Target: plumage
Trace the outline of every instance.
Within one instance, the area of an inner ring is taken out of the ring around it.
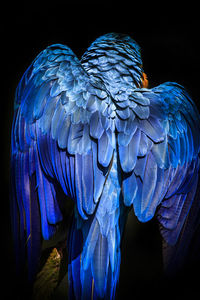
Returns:
[[[152,148],[152,153],[156,161],[156,164],[162,169],[167,169],[169,166],[169,155],[168,150],[167,139],[165,138],[162,142],[154,144]],[[171,162],[173,165],[174,166],[178,160],[175,156],[175,163],[172,159]],[[175,148],[174,154],[178,152],[176,150]]]
[[[146,222],[156,216],[165,247],[163,248],[164,258],[172,270],[177,270],[188,259],[190,243],[199,225],[200,207],[198,198],[200,155],[200,116],[194,103],[184,88],[177,83],[167,82],[151,89],[147,87],[147,80],[143,73],[140,49],[135,41],[123,34],[110,33],[96,39],[79,60],[69,47],[59,44],[49,46],[37,56],[20,80],[16,93],[11,141],[11,212],[17,271],[28,275],[29,281],[33,282],[39,268],[43,240],[52,240],[61,229],[66,226],[70,214],[72,219],[69,228],[68,239],[66,243],[66,231],[55,247],[68,248],[69,299],[83,300],[90,299],[114,299],[119,279],[121,256],[121,243],[128,213],[132,207],[139,221]]]
[[[139,145],[140,141],[141,131],[137,129],[133,136],[132,137],[128,145],[124,146],[119,145],[119,155],[121,166],[124,172],[128,172],[132,171],[135,166],[138,154]]]
[[[101,235],[99,235],[99,237],[96,243],[95,249],[94,251],[92,265],[92,269],[94,276],[96,280],[96,285],[95,285],[98,297],[100,298],[104,298],[107,284],[107,277],[109,260],[109,256],[107,238]]]
[[[102,135],[104,131],[103,127],[101,123],[101,116],[100,118],[99,113],[97,110],[96,112],[92,114],[90,121],[90,132],[91,136],[98,139],[101,138]]]
[[[132,174],[124,179],[123,181],[123,185],[122,187],[124,202],[126,206],[130,206],[133,202],[137,192],[138,187],[137,184],[134,172],[132,172]]]
[[[150,138],[149,138],[142,132],[141,131],[140,143],[139,150],[138,154],[140,154],[138,155],[142,157],[145,156],[146,158],[146,154],[150,151],[154,144],[155,147],[155,145]]]
[[[41,227],[42,233],[44,240],[46,240],[50,239],[53,234],[54,234],[55,230],[54,226],[53,226],[48,223],[46,207],[45,196],[43,178],[43,176],[40,164],[38,154],[36,149],[35,151],[35,159],[36,177],[36,181],[37,185],[39,202],[40,208],[41,218],[41,222],[42,226]]]
[[[158,167],[158,166],[151,152],[150,152],[148,156],[146,165],[145,170],[143,185],[142,191],[141,204],[141,210],[138,215],[138,218],[145,222],[149,217],[149,210],[148,208],[152,206],[152,202],[156,186],[157,181]],[[150,217],[152,217],[151,214]]]
[[[138,120],[138,126],[144,134],[156,143],[160,142],[164,140],[164,133],[162,128],[160,127],[162,126],[158,126],[158,128],[156,128],[156,123],[157,123],[155,119],[149,119],[151,118],[143,120]]]
[[[105,131],[104,132],[99,140],[98,138],[98,162],[104,167],[108,167],[108,166],[110,162],[112,157],[113,149],[110,143],[107,135]]]

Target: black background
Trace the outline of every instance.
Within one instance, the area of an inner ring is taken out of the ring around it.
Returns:
[[[13,266],[9,220],[9,166],[10,136],[13,111],[13,100],[16,87],[25,70],[38,53],[50,44],[55,43],[62,43],[67,45],[80,57],[94,39],[103,34],[110,32],[119,32],[128,34],[139,43],[142,49],[142,54],[144,69],[148,76],[150,87],[154,86],[166,81],[175,81],[185,86],[190,93],[198,108],[200,108],[199,95],[199,69],[200,65],[199,42],[199,32],[200,26],[198,18],[198,7],[184,2],[179,6],[169,2],[154,6],[143,2],[138,3],[121,1],[117,1],[104,3],[100,1],[88,3],[82,2],[39,1],[18,2],[14,5],[10,2],[2,10],[0,30],[1,36],[1,54],[0,61],[1,83],[0,91],[1,111],[1,144],[2,150],[1,169],[3,174],[0,213],[1,211],[1,247],[0,270],[4,278],[2,282],[6,292],[4,299],[11,299],[13,284],[12,280]],[[191,269],[180,276],[178,281],[167,280],[161,276],[162,269],[161,254],[161,243],[155,221],[145,224],[140,224],[132,215],[128,223],[123,250],[119,291],[119,299],[135,299],[145,296],[157,298],[174,295],[174,286],[178,295],[193,294],[197,285],[198,274],[194,276],[195,268]]]

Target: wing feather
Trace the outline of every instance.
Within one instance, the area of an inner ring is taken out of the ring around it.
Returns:
[[[168,244],[177,243],[191,208],[195,197],[199,174],[200,130],[200,119],[195,105],[183,87],[173,83],[165,83],[153,89],[142,89],[136,88],[126,93],[116,94],[116,99],[111,98],[102,80],[98,77],[88,75],[76,56],[68,47],[57,44],[49,47],[39,54],[22,77],[16,92],[15,107],[12,134],[11,173],[14,178],[11,182],[12,194],[13,226],[19,225],[14,229],[16,247],[23,252],[27,251],[29,263],[34,271],[32,259],[33,255],[33,241],[39,240],[40,232],[40,226],[43,239],[50,239],[56,230],[57,223],[62,221],[63,215],[57,192],[58,187],[62,189],[64,201],[69,197],[75,202],[79,215],[85,220],[94,213],[97,204],[102,193],[112,160],[114,151],[117,151],[117,169],[122,188],[123,201],[126,206],[133,205],[135,213],[140,221],[145,222],[149,220],[156,214],[161,226],[161,233]],[[105,286],[105,278],[98,278],[97,269],[107,270],[108,255],[113,255],[103,236],[101,240],[94,240],[94,245],[88,245],[86,258],[101,248],[100,244],[104,243],[106,251],[101,257],[102,261],[95,261],[95,256],[92,263],[99,290]],[[33,221],[33,215],[40,216],[40,223]],[[36,242],[36,248],[40,249],[40,243]],[[95,223],[95,228],[99,230],[99,225]]]
[[[164,103],[169,105],[167,111],[170,121],[167,133],[169,156],[169,162],[171,165],[171,170],[169,173],[171,179],[165,195],[161,203],[157,212],[158,218],[161,224],[161,232],[168,245],[179,245],[179,241],[186,238],[187,227],[186,222],[188,216],[196,193],[197,184],[199,176],[199,148],[200,144],[196,137],[199,136],[199,127],[200,121],[197,109],[187,93],[181,86],[173,83],[166,83],[154,89],[155,91],[160,93],[160,97],[163,99]],[[195,234],[190,227],[190,235]],[[172,260],[173,252],[172,252],[171,260]],[[177,246],[175,251],[177,251]]]
[[[119,155],[121,166],[124,172],[131,172],[135,166],[138,154],[139,146],[140,141],[141,131],[138,129],[133,135],[130,141],[127,146],[121,146],[118,141],[119,147]]]
[[[137,110],[134,121],[130,118],[124,121],[123,127],[117,120],[117,127],[120,132],[118,136],[119,154],[121,168],[123,172],[122,187],[124,202],[127,206],[133,204],[135,213],[139,220],[145,222],[156,215],[160,223],[161,233],[168,245],[175,245],[181,237],[186,235],[182,232],[187,231],[186,221],[196,193],[197,184],[199,176],[199,160],[200,144],[199,140],[200,132],[199,128],[200,118],[195,105],[183,87],[175,83],[165,83],[151,90],[145,89],[139,89],[135,90],[134,97],[130,97],[131,101],[135,101],[141,104],[143,103],[135,100],[141,93],[144,99],[149,99],[142,102],[149,107],[149,115],[146,110]],[[127,127],[128,122],[134,122],[137,127],[136,132],[141,131],[139,146],[135,142],[131,145],[129,140],[126,146],[122,146],[123,140],[123,135]],[[131,105],[133,113],[136,106]],[[129,174],[130,171],[134,173]]]
[[[143,215],[145,215],[145,218],[148,218],[149,213],[145,213],[147,209],[149,212],[149,208],[153,199],[154,194],[156,186],[157,181],[158,165],[157,165],[154,157],[151,152],[150,152],[148,156],[145,170],[144,177],[142,192],[141,201],[141,210],[139,214],[137,212],[136,214],[139,218],[143,218]],[[149,216],[152,217],[152,215]],[[141,217],[140,215],[141,213]]]
[[[12,162],[11,166],[14,179],[12,185],[12,209],[15,211],[13,225],[18,221],[20,225],[14,231],[17,253],[23,248],[23,260],[26,256],[25,252],[27,251],[30,271],[32,275],[36,268],[31,260],[34,254],[34,247],[31,242],[39,240],[42,234],[43,239],[47,240],[51,238],[57,229],[57,225],[63,220],[63,206],[68,197],[74,200],[83,219],[87,219],[94,211],[101,194],[113,153],[115,141],[113,123],[108,120],[108,112],[107,108],[109,101],[108,96],[102,81],[90,78],[83,68],[75,55],[68,47],[59,44],[48,47],[38,55],[21,79],[16,92],[15,107],[15,114],[12,133]],[[34,215],[40,216],[41,233],[37,223],[34,219]],[[62,189],[61,201],[58,189]],[[31,202],[38,200],[38,206]],[[33,235],[33,240],[29,237]]]

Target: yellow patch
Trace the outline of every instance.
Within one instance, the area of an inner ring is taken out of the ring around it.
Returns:
[[[143,78],[141,79],[142,83],[142,87],[144,88],[148,88],[148,81],[147,76],[143,71]]]

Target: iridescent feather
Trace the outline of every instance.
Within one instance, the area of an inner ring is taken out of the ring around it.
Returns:
[[[79,61],[69,47],[59,44],[49,46],[39,54],[24,74],[17,88],[15,102],[15,111],[12,132],[11,167],[11,204],[13,231],[18,271],[22,273],[28,260],[28,276],[30,281],[34,280],[38,269],[42,240],[50,240],[67,220],[68,204],[70,198],[74,203],[73,218],[68,237],[68,261],[69,295],[70,299],[114,299],[119,278],[121,255],[121,240],[128,213],[132,207],[138,219],[142,222],[146,222],[156,216],[159,222],[161,234],[167,246],[164,253],[169,269],[184,264],[192,237],[199,223],[200,203],[196,191],[199,185],[200,119],[196,106],[184,88],[176,83],[168,82],[151,89],[147,89],[147,79],[143,72],[140,48],[136,42],[126,35],[111,33],[103,36],[94,41]],[[188,246],[182,250],[186,240]]]

